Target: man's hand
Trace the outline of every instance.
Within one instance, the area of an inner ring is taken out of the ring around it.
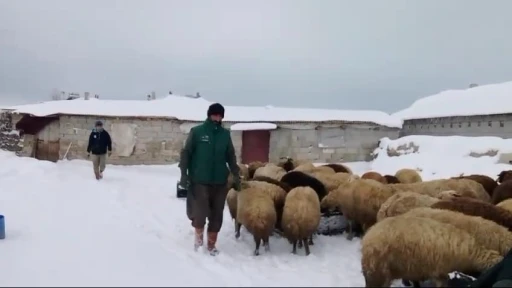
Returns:
[[[108,157],[111,157],[112,153],[112,151],[108,151]]]
[[[183,187],[184,189],[188,189],[189,188],[188,175],[186,173],[182,173],[181,176],[179,183],[179,185]]]
[[[90,158],[90,153],[88,153],[87,156],[87,158]]]
[[[241,180],[239,176],[237,175],[235,176],[233,176],[233,189],[235,189],[237,191],[241,191]]]

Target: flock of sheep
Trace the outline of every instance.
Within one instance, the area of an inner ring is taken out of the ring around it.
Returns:
[[[310,254],[310,247],[313,243],[313,235],[317,230],[323,212],[340,211],[348,221],[347,239],[351,240],[355,236],[361,236],[362,270],[367,287],[390,287],[392,280],[401,279],[404,284],[418,286],[421,281],[432,280],[440,287],[446,287],[449,273],[456,271],[471,275],[476,275],[500,262],[512,246],[512,171],[501,171],[496,181],[485,175],[471,175],[428,181],[424,181],[415,169],[401,169],[394,175],[384,175],[371,171],[360,176],[353,174],[349,168],[341,164],[329,164],[320,166],[288,159],[279,163],[252,163],[247,166],[241,164],[242,188],[239,193],[232,189],[228,192],[227,201],[230,213],[235,222],[236,238],[240,236],[241,225],[253,235],[255,243],[254,255],[259,255],[261,241],[268,252],[269,248],[269,238],[274,231],[279,231],[293,246],[292,252],[296,253],[297,246],[304,247],[306,256]]]

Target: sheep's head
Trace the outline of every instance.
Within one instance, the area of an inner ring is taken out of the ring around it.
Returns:
[[[329,212],[333,212],[336,208],[336,203],[334,195],[336,192],[334,191],[332,191],[329,193],[321,200],[320,207],[323,211],[323,209],[327,209]]]
[[[295,167],[293,159],[287,156],[288,157],[281,157],[280,160],[284,160],[279,163],[278,166],[282,168],[287,172],[288,172],[294,169]]]
[[[512,180],[512,170],[507,170],[500,172],[496,181],[499,183],[502,183],[509,180]]]

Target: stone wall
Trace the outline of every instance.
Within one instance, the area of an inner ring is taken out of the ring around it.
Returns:
[[[100,118],[104,123],[105,129],[111,134],[113,142],[113,154],[108,163],[115,164],[129,165],[138,164],[165,164],[176,163],[179,159],[179,153],[186,139],[189,129],[198,123],[181,123],[180,121],[163,119],[117,118]],[[61,136],[60,141],[60,151],[61,157],[66,154],[68,147],[70,147],[66,157],[68,159],[85,159],[87,152],[88,138],[98,117],[61,116],[60,123]],[[134,143],[129,157],[119,155],[116,151],[119,145],[123,145],[123,150],[127,150],[126,143],[129,142]],[[133,129],[129,134],[133,132],[133,135],[115,135],[116,127],[123,127],[123,129]]]
[[[172,164],[179,161],[179,153],[191,128],[200,123],[164,119],[138,118],[104,118],[81,116],[61,116],[58,122],[60,143],[60,159],[86,159],[88,138],[97,120],[103,120],[105,129],[111,134],[113,141],[113,155],[108,161],[112,164],[130,165],[141,164]],[[318,162],[363,161],[370,160],[372,151],[378,146],[378,142],[382,137],[397,138],[399,133],[398,129],[389,128],[373,125],[336,125],[318,127],[318,124],[280,124],[278,129],[271,131],[269,161],[277,161],[282,157],[288,156],[298,159],[307,159]],[[237,158],[240,162],[242,146],[242,131],[232,131],[231,135]],[[39,133],[47,134],[49,126]],[[31,143],[27,137],[31,135],[26,135],[25,143]],[[224,123],[225,128],[230,128],[230,123]],[[26,151],[33,151],[27,146]]]
[[[0,112],[0,149],[13,152],[19,152],[23,146],[19,136],[18,132],[14,130],[14,125],[13,121],[12,114],[7,112]]]
[[[485,136],[493,136],[505,138],[512,138],[512,114],[503,114],[501,115],[475,116],[461,117],[449,117],[426,119],[405,120],[400,136],[417,135],[446,136],[453,136],[453,135],[474,137]]]
[[[366,161],[371,160],[371,154],[378,145],[379,140],[384,137],[388,137],[392,139],[398,139],[399,129],[390,128],[373,125],[358,125],[330,126],[317,127],[317,123],[308,125],[280,125],[280,128],[271,132],[269,161],[276,161],[282,157],[291,157],[297,159],[308,159],[317,162],[327,162],[331,163],[336,162]]]

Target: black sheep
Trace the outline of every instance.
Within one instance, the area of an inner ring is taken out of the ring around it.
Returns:
[[[392,175],[385,175],[384,177],[386,180],[387,184],[396,184],[400,183],[399,179],[396,177]]]
[[[334,170],[336,174],[337,173],[341,173],[339,172],[346,173],[351,173],[345,166],[338,164],[327,164],[322,166],[328,167]]]
[[[321,202],[328,192],[324,185],[317,179],[302,172],[298,171],[291,171],[286,174],[282,177],[281,182],[285,183],[292,188],[301,187],[309,187],[313,189],[317,194]]]

